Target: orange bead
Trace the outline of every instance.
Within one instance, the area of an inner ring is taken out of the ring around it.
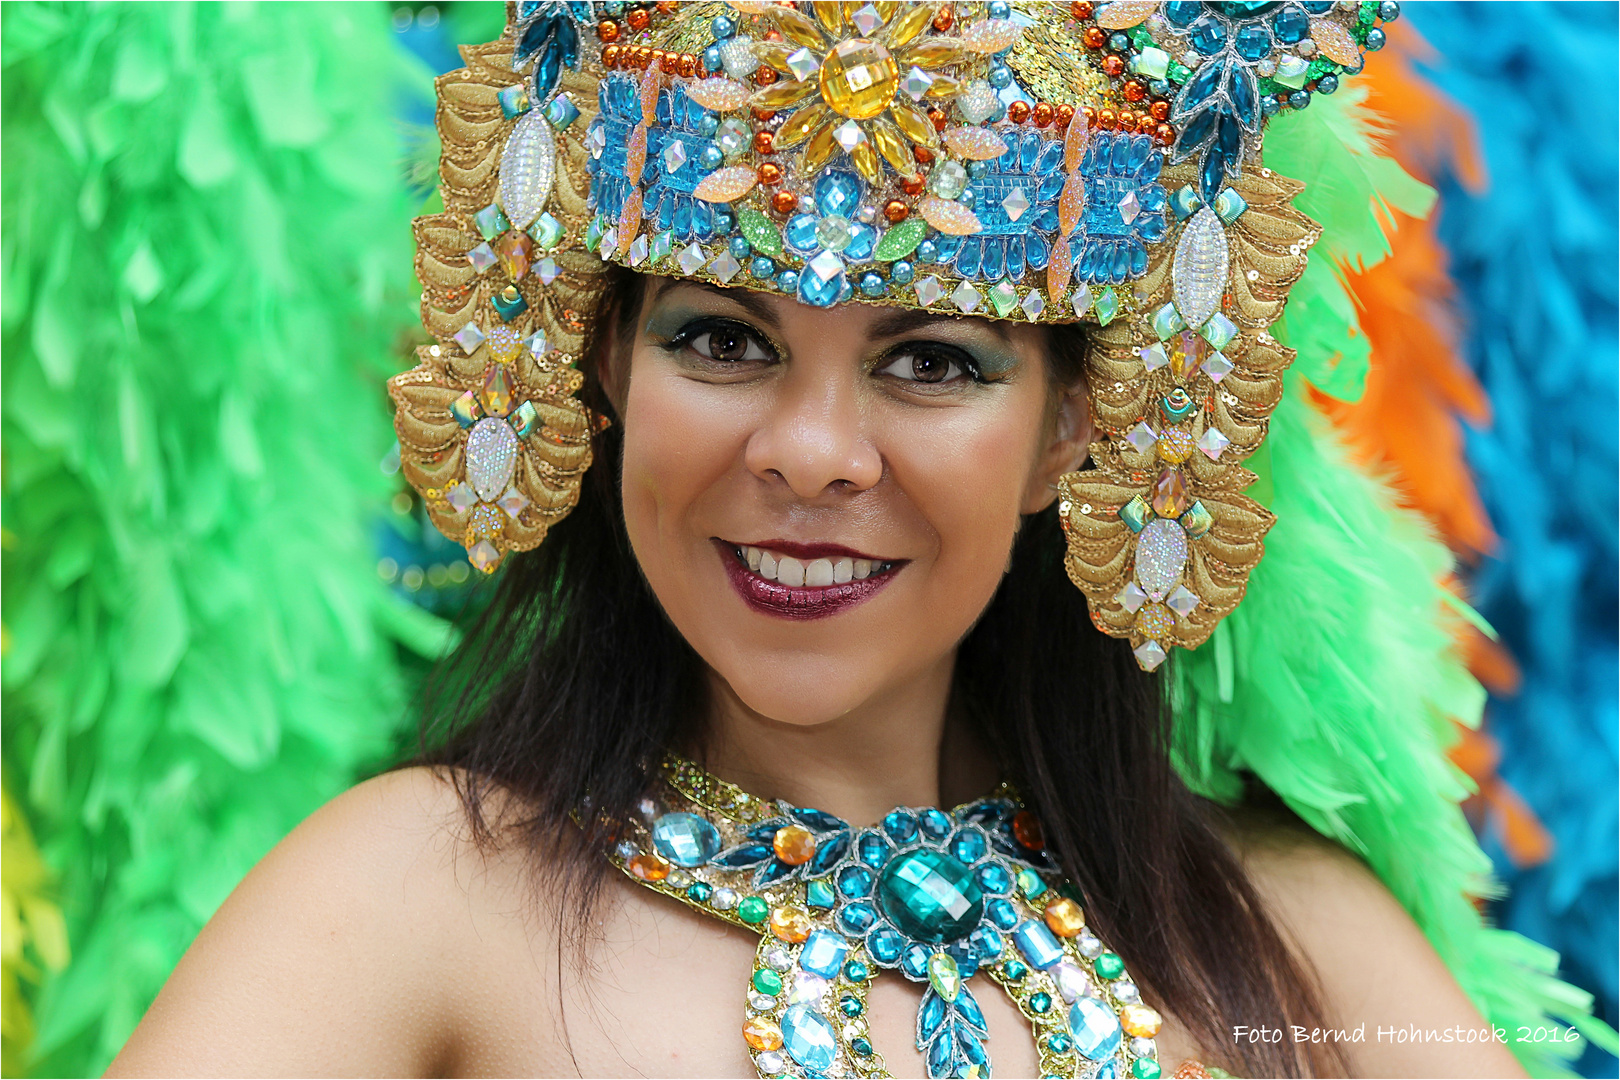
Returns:
[[[1014,124],[1022,124],[1027,120],[1031,112],[1031,106],[1023,100],[1016,100],[1008,104],[1007,119]]]
[[[756,84],[762,87],[774,84],[778,79],[778,75],[775,70],[767,66],[762,65],[755,73],[753,77]]]
[[[1053,933],[1061,937],[1077,937],[1085,927],[1083,911],[1077,903],[1066,897],[1058,897],[1048,903],[1043,914],[1044,920]]]
[[[1058,126],[1066,130],[1072,120],[1075,113],[1074,106],[1067,104],[1061,104],[1056,107],[1056,112],[1055,121]]]
[[[602,55],[603,65],[610,69],[616,68],[618,64],[622,49],[617,45],[609,45],[604,48]]]
[[[906,194],[914,196],[919,194],[923,191],[924,183],[923,179],[920,175],[911,177],[902,177],[900,181],[901,190]]]
[[[694,54],[684,53],[680,55],[678,66],[679,73],[682,77],[690,78],[695,75],[699,58]]]
[[[646,29],[650,23],[650,14],[643,8],[635,8],[628,12],[626,19],[629,26],[634,30],[639,32]]]
[[[766,155],[774,153],[774,133],[768,130],[760,130],[755,133],[753,140],[753,147],[756,153]]]
[[[921,164],[930,164],[934,159],[934,155],[932,151],[926,147],[918,145],[913,147],[913,155],[916,161]]]
[[[1170,106],[1169,101],[1159,100],[1153,102],[1149,109],[1149,113],[1155,121],[1162,123],[1168,120],[1170,113]]]
[[[1130,110],[1120,110],[1117,116],[1117,123],[1119,130],[1127,132],[1134,130],[1136,123],[1136,117],[1134,112]]]
[[[1042,101],[1036,104],[1032,111],[1032,120],[1037,127],[1050,126],[1055,116],[1055,109],[1050,103]]]
[[[905,220],[909,215],[909,209],[905,203],[899,200],[891,200],[885,204],[884,211],[885,216],[888,221],[896,224]]]
[[[1086,0],[1075,0],[1070,6],[1071,14],[1076,20],[1085,21],[1093,17],[1094,5]]]
[[[1125,63],[1122,57],[1117,54],[1110,53],[1105,56],[1102,63],[1102,69],[1108,76],[1115,77],[1123,74],[1125,70]]]
[[[760,183],[767,185],[774,185],[780,182],[782,178],[782,169],[775,163],[768,162],[761,165],[758,172]]]
[[[661,66],[664,72],[672,75],[679,74],[680,54],[673,52],[666,52],[661,62]]]
[[[640,853],[630,858],[626,864],[631,873],[639,879],[651,882],[663,881],[670,874],[671,864],[656,853]]]
[[[674,12],[677,7],[677,0],[657,0],[655,6],[657,11],[663,14],[669,14]]]
[[[665,54],[664,50],[658,49],[650,49],[648,61],[647,65],[649,69],[653,67],[661,67],[664,59]]]
[[[1089,49],[1100,49],[1107,43],[1107,33],[1099,27],[1093,26],[1087,28],[1082,34],[1082,41]]]
[[[1173,127],[1168,124],[1158,124],[1153,132],[1156,139],[1161,145],[1168,146],[1174,142],[1175,138],[1175,132]]]
[[[1115,112],[1110,109],[1105,108],[1098,111],[1096,117],[1095,126],[1105,130],[1113,130],[1117,125],[1117,118]]]
[[[759,122],[767,122],[774,118],[776,111],[767,109],[753,108],[751,112],[753,119]]]
[[[774,909],[770,917],[770,927],[772,932],[778,939],[791,944],[803,943],[808,937],[813,925],[809,912],[805,908],[790,906],[783,906]]]
[[[620,28],[618,23],[612,20],[603,20],[595,27],[599,39],[605,42],[612,42],[617,40],[620,34]]]
[[[1014,816],[1012,826],[1014,836],[1018,843],[1029,850],[1036,851],[1044,850],[1045,844],[1044,834],[1038,817],[1029,810],[1020,810]]]
[[[943,33],[949,31],[954,23],[954,13],[950,4],[942,6],[937,13],[932,24],[935,30]]]
[[[943,131],[948,123],[948,118],[946,113],[938,108],[928,110],[927,115],[937,131]]]
[[[749,1018],[743,1028],[744,1037],[750,1047],[757,1051],[766,1052],[779,1050],[783,1043],[782,1033],[777,1024],[766,1016],[761,1015]]]
[[[1125,82],[1123,89],[1123,94],[1126,100],[1133,102],[1143,101],[1147,95],[1147,88],[1140,80],[1132,79]]]
[[[1088,127],[1095,126],[1097,122],[1097,110],[1093,107],[1088,105],[1083,107],[1083,113],[1086,118]]]
[[[779,190],[772,195],[771,201],[773,210],[779,214],[784,215],[791,213],[797,207],[797,196],[790,191]]]
[[[817,846],[815,834],[805,827],[798,825],[789,825],[777,830],[773,842],[773,848],[778,859],[789,865],[803,865],[814,855]]]

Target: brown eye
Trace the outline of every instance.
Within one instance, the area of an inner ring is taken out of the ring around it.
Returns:
[[[730,361],[740,360],[745,355],[748,343],[746,337],[732,329],[727,328],[714,331],[710,333],[709,353],[715,360]]]
[[[894,355],[892,360],[879,372],[905,381],[927,384],[937,384],[947,382],[967,374],[966,364],[938,352],[923,352],[903,352]]]
[[[768,360],[770,356],[751,334],[741,327],[727,326],[716,326],[691,338],[689,347],[699,355],[716,362],[729,363],[745,361]]]
[[[912,360],[912,378],[917,381],[929,383],[939,382],[949,377],[952,366],[949,362],[938,356],[914,356]]]

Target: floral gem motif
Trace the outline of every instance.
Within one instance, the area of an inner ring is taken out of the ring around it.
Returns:
[[[786,223],[783,235],[789,248],[805,257],[805,266],[798,279],[797,298],[810,306],[827,307],[846,299],[852,291],[846,274],[848,263],[860,263],[871,259],[879,235],[873,226],[853,220],[862,192],[860,178],[847,171],[830,168],[817,179],[813,189],[816,213],[798,213]]]
[[[724,869],[754,869],[753,884],[758,887],[794,880],[809,880],[827,876],[847,855],[852,845],[852,829],[848,824],[833,815],[814,809],[790,807],[782,803],[785,813],[747,829],[742,842],[715,855],[709,865]]]
[[[1077,170],[1084,180],[1085,206],[1078,231],[1085,235],[1077,261],[1077,277],[1086,282],[1119,284],[1145,273],[1148,264],[1145,244],[1163,241],[1166,231],[1164,212],[1167,199],[1163,186],[1156,182],[1164,160],[1147,135],[1101,134],[1092,139]]]
[[[761,49],[760,59],[789,77],[754,94],[751,103],[757,108],[775,110],[795,109],[778,131],[775,142],[780,150],[804,144],[801,167],[805,174],[815,174],[842,148],[857,171],[871,185],[882,181],[879,154],[901,176],[914,177],[919,173],[910,146],[937,147],[939,138],[920,103],[922,99],[950,96],[958,87],[958,80],[938,70],[969,56],[966,46],[954,39],[925,35],[933,19],[933,6],[919,4],[884,15],[889,6],[874,6],[855,28],[863,36],[833,41],[818,23],[791,6],[771,5],[766,12],[777,24],[784,42]]]
[[[698,104],[679,86],[659,91],[655,124],[646,128],[645,168],[649,178],[642,189],[646,216],[678,240],[708,240],[716,234],[716,207],[691,195],[696,186],[723,161],[723,151],[713,138],[719,126],[717,114]],[[587,205],[609,221],[615,221],[638,184],[629,176],[629,151],[643,117],[638,84],[625,74],[604,77],[598,88],[599,117],[588,131],[590,187]]]
[[[1028,270],[1044,270],[1050,256],[1049,236],[1059,230],[1057,204],[1064,185],[1064,144],[1031,131],[1007,136],[1008,148],[1001,156],[984,163],[984,168],[966,184],[972,207],[982,226],[981,232],[964,238],[938,241],[942,260],[953,251],[956,270],[965,278],[994,281],[1006,277],[1018,282]]]
[[[592,4],[575,0],[524,0],[519,3],[514,27],[517,43],[513,53],[512,65],[513,71],[522,71],[531,61],[534,65],[531,81],[534,100],[543,105],[556,90],[564,66],[577,70],[579,65],[580,23],[592,21]]]

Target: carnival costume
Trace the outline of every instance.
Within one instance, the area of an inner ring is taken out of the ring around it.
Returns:
[[[1396,3],[617,3],[517,2],[502,40],[462,50],[467,66],[438,80],[443,211],[416,222],[423,321],[433,339],[416,368],[391,380],[403,469],[438,526],[486,573],[535,544],[573,507],[601,420],[579,402],[579,357],[606,265],[780,294],[819,308],[854,302],[1034,323],[1088,323],[1092,466],[1059,481],[1067,570],[1102,632],[1128,640],[1139,665],[1172,678],[1176,766],[1197,793],[1233,800],[1243,770],[1257,775],[1314,827],[1363,855],[1417,919],[1483,1013],[1498,1024],[1581,1011],[1522,938],[1483,929],[1464,894],[1484,890],[1488,867],[1453,804],[1464,789],[1437,749],[1450,718],[1478,714],[1478,689],[1451,659],[1437,619],[1440,555],[1348,467],[1283,385],[1297,346],[1317,383],[1352,352],[1329,270],[1318,270],[1303,313],[1272,332],[1324,229],[1294,205],[1313,192],[1280,167],[1285,159],[1340,199],[1319,215],[1365,229],[1370,204],[1411,180],[1366,166],[1377,159],[1334,92],[1384,40]],[[887,1076],[865,1022],[868,983],[883,970],[926,984],[915,1031],[931,1077],[991,1075],[986,1027],[969,980],[984,973],[1031,1022],[1045,1075],[1159,1077],[1158,1016],[1086,918],[1012,787],[952,810],[899,808],[869,828],[808,808],[765,802],[671,758],[641,820],[627,823],[613,861],[638,882],[761,936],[740,1030],[762,1076]],[[1269,118],[1327,104],[1330,122],[1261,150]],[[1354,159],[1363,171],[1340,187],[1332,170]]]

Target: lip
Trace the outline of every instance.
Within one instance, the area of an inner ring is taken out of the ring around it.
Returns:
[[[831,617],[849,610],[868,600],[887,585],[906,564],[902,561],[886,571],[861,580],[821,587],[792,587],[768,580],[752,571],[737,557],[735,544],[716,538],[714,542],[731,584],[742,600],[754,611],[779,618],[807,621]],[[780,541],[771,541],[747,546],[767,547],[795,558],[815,558],[836,557],[871,558],[840,545],[822,544],[799,544]]]

